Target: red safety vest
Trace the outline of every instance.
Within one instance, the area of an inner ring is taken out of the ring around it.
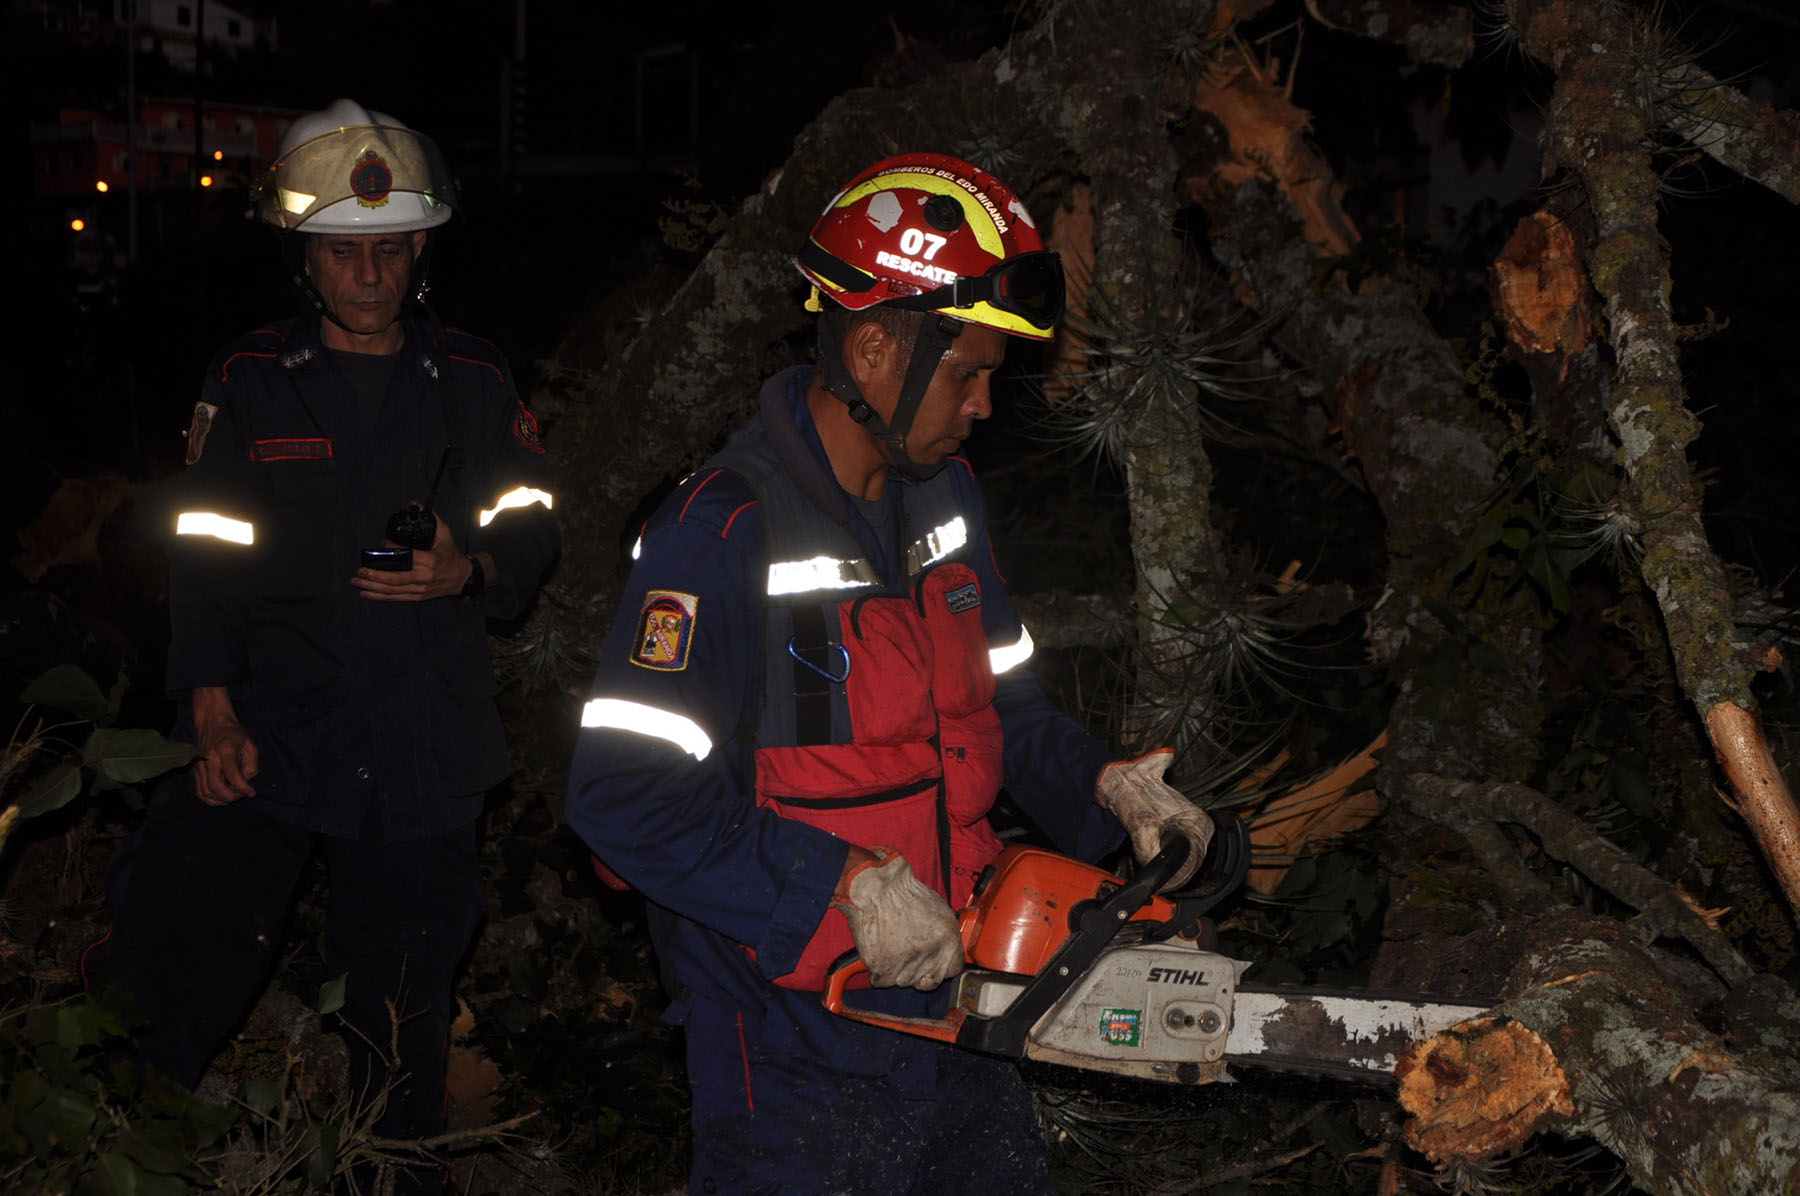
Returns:
[[[903,593],[881,586],[855,537],[801,493],[758,422],[712,461],[741,475],[763,502],[769,565],[762,666],[763,694],[755,741],[755,799],[759,805],[864,847],[887,847],[903,853],[916,875],[958,908],[968,900],[976,878],[1001,847],[986,818],[1001,785],[1003,745],[977,575],[964,560],[968,547],[958,539],[965,529],[947,473],[904,490],[906,528],[924,533],[906,546],[908,576]],[[832,908],[818,927],[794,970],[775,983],[798,989],[818,989],[830,964],[854,945],[845,916]]]

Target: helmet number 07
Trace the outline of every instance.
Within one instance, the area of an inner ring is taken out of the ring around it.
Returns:
[[[928,261],[933,259],[938,251],[944,246],[947,240],[944,236],[926,233],[916,227],[909,227],[902,232],[899,243],[902,252],[910,256],[921,256]]]

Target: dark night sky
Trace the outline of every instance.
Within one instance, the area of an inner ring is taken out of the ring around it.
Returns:
[[[305,4],[262,1],[242,8],[278,18],[278,52],[219,62],[205,87],[213,97],[307,110],[347,94],[430,132],[442,142],[465,187],[466,210],[444,233],[433,300],[448,319],[498,342],[526,386],[582,308],[657,262],[680,269],[693,260],[662,247],[655,226],[668,198],[691,197],[733,205],[789,154],[795,134],[834,96],[894,67],[895,33],[886,8],[808,0],[712,7],[701,21],[692,6],[525,0],[530,150],[610,154],[627,165],[600,176],[505,180],[497,172],[501,61],[513,51],[518,6],[493,0],[312,0]],[[117,306],[84,313],[72,304],[64,204],[28,203],[26,220],[9,222],[34,297],[18,330],[13,409],[32,434],[11,438],[5,463],[13,508],[29,513],[62,477],[118,469],[142,478],[173,470],[196,378],[219,342],[294,305],[266,230],[245,221],[242,186],[164,200],[163,237],[147,237],[141,266],[124,280]],[[1399,51],[1311,28],[1295,97],[1313,111],[1316,136],[1350,190],[1345,204],[1372,229],[1404,181],[1427,222],[1480,186],[1506,212],[1536,203],[1532,105],[1541,100],[1550,76],[1510,47],[1492,42],[1446,86],[1439,72],[1408,70]],[[1700,406],[1749,405],[1744,419],[1711,418],[1702,456],[1784,478],[1793,417],[1778,400],[1799,385],[1791,352],[1769,356],[1800,306],[1800,286],[1791,271],[1758,268],[1800,245],[1792,206],[1719,170],[1692,166],[1676,177],[1695,194],[1664,197],[1680,320],[1697,323],[1709,307],[1734,322],[1726,334],[1692,350],[1690,382]],[[31,194],[25,123],[50,119],[62,104],[117,108],[123,97],[123,55],[117,48],[81,49],[38,36],[28,17],[13,16],[7,46],[14,152],[5,159],[15,196]],[[1782,106],[1800,104],[1800,19],[1754,0],[1687,0],[1664,8],[1713,69]],[[970,57],[1006,39],[1017,5],[934,0],[895,7],[893,21],[930,46],[915,57]],[[1479,284],[1508,218],[1481,237],[1437,238],[1438,263]],[[697,141],[689,141],[686,73],[670,59],[651,64],[644,108],[635,101],[639,52],[679,44],[697,64]],[[140,94],[185,94],[192,80],[141,60]],[[1451,139],[1422,150],[1420,112],[1441,116]],[[1785,487],[1744,501],[1754,508],[1793,502]],[[646,156],[630,164],[641,118]]]

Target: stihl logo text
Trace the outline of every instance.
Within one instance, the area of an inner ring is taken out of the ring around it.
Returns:
[[[1148,971],[1147,981],[1154,983],[1158,982],[1174,984],[1199,986],[1207,984],[1208,978],[1206,971],[1159,967],[1153,967]]]

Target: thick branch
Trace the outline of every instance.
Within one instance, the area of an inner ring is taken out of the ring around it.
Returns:
[[[1656,935],[1684,939],[1730,984],[1746,980],[1753,972],[1724,935],[1704,921],[1683,901],[1674,886],[1635,862],[1630,856],[1604,840],[1592,827],[1542,794],[1523,785],[1505,783],[1475,784],[1427,774],[1413,774],[1401,785],[1401,793],[1416,814],[1464,832],[1495,823],[1515,823],[1528,829],[1552,857],[1574,868],[1612,896],[1644,913],[1646,924]]]
[[[1800,114],[1757,104],[1737,90],[1726,86],[1691,62],[1678,70],[1668,82],[1673,96],[1666,127],[1729,168],[1791,201],[1800,204]]]
[[[1750,667],[1735,638],[1735,628],[1722,565],[1705,537],[1685,448],[1698,435],[1698,423],[1686,409],[1669,298],[1670,272],[1655,218],[1658,181],[1644,146],[1650,131],[1631,95],[1638,39],[1634,25],[1585,0],[1516,0],[1510,9],[1530,51],[1559,71],[1547,122],[1552,151],[1581,180],[1594,214],[1598,239],[1592,254],[1592,280],[1605,301],[1619,368],[1610,416],[1642,525],[1642,571],[1662,611],[1681,686],[1707,723],[1716,750],[1733,780],[1754,775],[1762,782],[1739,792],[1741,806],[1793,909],[1800,910],[1800,813],[1776,770],[1762,762],[1768,751],[1759,732],[1717,737],[1720,725],[1742,729],[1742,719],[1713,711],[1726,704],[1751,710]]]

